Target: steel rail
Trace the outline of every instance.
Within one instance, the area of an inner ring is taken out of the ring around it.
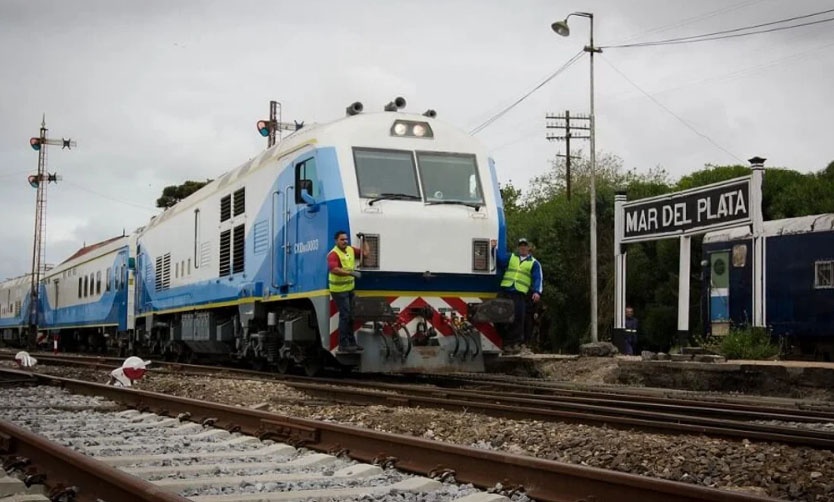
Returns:
[[[733,502],[775,500],[750,494],[734,492],[541,459],[368,430],[352,426],[288,417],[266,412],[131,389],[120,388],[65,378],[43,377],[74,392],[105,397],[133,408],[176,416],[183,414],[193,421],[205,423],[325,452],[346,454],[355,459],[433,477],[453,471],[456,481],[488,489],[500,482],[506,490],[519,490],[538,501],[571,502],[595,500],[615,500],[627,502],[708,501]]]
[[[520,387],[528,393],[540,396],[605,398],[620,399],[626,397],[635,403],[655,403],[661,400],[665,404],[685,406],[709,406],[727,410],[750,411],[758,412],[766,410],[793,416],[812,417],[828,420],[834,420],[834,407],[827,405],[825,410],[821,409],[806,409],[803,404],[794,402],[793,407],[783,406],[765,406],[761,403],[762,399],[768,399],[760,396],[751,396],[745,399],[739,399],[735,402],[722,398],[721,400],[695,399],[680,397],[659,396],[653,393],[631,389],[624,390],[620,392],[604,389],[583,390],[573,383],[524,381],[509,383],[488,377],[478,378],[450,376],[442,376],[442,383],[447,384],[452,381],[461,386],[487,387],[492,391],[505,388],[507,392],[516,393]],[[756,399],[758,403],[750,404],[744,402]]]
[[[54,493],[73,488],[76,494],[74,500],[81,502],[94,502],[98,499],[123,502],[187,502],[187,499],[158,487],[151,483],[125,473],[115,468],[42,437],[4,420],[0,420],[0,451],[4,457],[11,459],[10,463],[20,462],[27,470],[27,484],[35,482],[42,483]]]
[[[572,423],[594,423],[618,428],[631,427],[658,432],[701,434],[739,439],[750,439],[829,449],[834,448],[834,433],[789,427],[766,425],[677,414],[569,403],[561,406],[557,403],[525,399],[495,398],[460,392],[444,397],[435,397],[419,394],[386,394],[360,389],[321,386],[316,384],[286,383],[290,387],[320,396],[324,396],[336,402],[371,404],[390,406],[425,407],[481,413],[487,415],[515,419],[534,419],[546,421],[562,421]]]
[[[524,398],[541,400],[551,396],[561,404],[568,402],[591,404],[604,404],[614,407],[675,412],[684,412],[690,415],[721,417],[734,416],[741,420],[769,420],[807,422],[834,421],[834,411],[826,411],[755,405],[728,402],[653,396],[631,392],[616,393],[603,391],[592,391],[564,388],[557,384],[539,384],[523,383],[526,393],[518,393],[518,383],[509,384],[487,378],[477,379],[442,376],[442,383],[457,382],[463,385],[481,386],[489,385],[490,389],[482,394],[492,394],[497,398]],[[218,374],[231,376],[239,375],[282,382],[293,386],[296,382],[354,386],[399,392],[405,389],[411,392],[441,396],[444,391],[451,394],[455,390],[429,390],[424,386],[383,383],[365,380],[316,378],[276,374],[245,369],[187,364],[183,363],[154,361],[155,368],[149,368],[152,373],[162,368],[186,374]],[[106,368],[113,367],[103,361],[111,360],[115,362],[122,361],[116,358],[93,356],[77,356],[67,357],[47,355],[37,355],[44,362],[57,362],[74,365]],[[508,389],[506,394],[495,391],[496,387]],[[440,377],[432,375],[433,380]]]
[[[706,408],[702,406],[692,408],[645,403],[632,408],[627,402],[578,398],[569,402],[543,399],[535,395],[510,396],[502,394],[458,390],[434,389],[406,385],[378,384],[362,381],[322,380],[299,377],[279,379],[282,383],[311,394],[325,397],[338,402],[437,408],[455,411],[473,411],[487,415],[516,419],[534,419],[575,423],[592,423],[620,428],[636,428],[648,431],[699,434],[736,439],[749,439],[820,448],[834,448],[834,433],[791,427],[743,422],[737,418],[802,421],[799,415],[771,415]],[[393,391],[397,394],[381,394],[377,392],[347,387],[351,384]],[[100,365],[93,361],[78,362],[76,358],[70,358],[71,364]],[[242,373],[263,377],[261,373],[246,370]],[[212,367],[196,366],[201,374]],[[735,415],[735,420],[712,417]],[[184,365],[174,364],[168,367],[183,369]],[[806,421],[819,421],[809,417]]]

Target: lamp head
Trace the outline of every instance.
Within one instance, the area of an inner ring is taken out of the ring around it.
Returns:
[[[555,32],[561,36],[569,36],[570,32],[569,27],[567,23],[567,19],[563,20],[552,23],[551,27],[553,30]]]

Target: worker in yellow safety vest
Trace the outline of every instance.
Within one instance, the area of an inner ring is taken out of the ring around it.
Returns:
[[[331,297],[337,306],[339,313],[339,352],[355,352],[362,351],[362,347],[357,344],[353,330],[353,308],[355,281],[361,277],[361,272],[356,269],[357,259],[368,252],[368,244],[363,241],[363,250],[349,245],[349,238],[347,232],[339,229],[334,235],[335,246],[327,255],[328,271],[328,285]]]
[[[534,303],[540,302],[543,285],[543,274],[540,262],[534,258],[530,252],[530,242],[525,238],[519,238],[517,253],[496,253],[498,266],[504,270],[498,297],[511,299],[514,304],[514,322],[504,334],[503,349],[505,353],[516,353],[529,350],[526,346],[525,334],[530,331],[525,329],[525,322],[530,322],[526,315],[528,299]],[[497,242],[493,240],[491,245],[496,246]]]

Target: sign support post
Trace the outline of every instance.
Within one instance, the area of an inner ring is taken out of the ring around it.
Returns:
[[[749,160],[752,169],[751,190],[752,244],[753,262],[752,270],[753,294],[752,303],[754,327],[766,327],[765,292],[765,249],[764,226],[762,210],[762,204],[763,164],[766,159],[759,157],[754,157]]]
[[[626,283],[626,273],[627,255],[622,241],[625,227],[624,214],[623,208],[627,200],[627,194],[623,191],[615,193],[615,204],[614,227],[615,236],[614,241],[615,274],[614,321],[614,329],[615,333],[620,333],[625,331]]]
[[[691,253],[691,236],[686,235],[679,238],[679,264],[678,301],[677,343],[682,346],[688,343],[689,331],[689,309],[690,303],[689,299],[690,287]]]

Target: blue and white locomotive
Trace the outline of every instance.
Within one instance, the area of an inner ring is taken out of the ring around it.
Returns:
[[[489,244],[492,238],[505,245],[503,207],[494,167],[483,145],[465,132],[435,119],[433,110],[421,115],[398,112],[405,103],[400,97],[379,113],[363,113],[359,102],[348,107],[346,117],[327,124],[305,126],[241,166],[226,173],[154,219],[135,234],[135,339],[171,356],[186,358],[194,355],[247,360],[283,370],[296,363],[313,373],[330,361],[365,372],[394,371],[483,371],[485,355],[499,354],[501,342],[491,322],[506,320],[508,312],[501,300],[490,300],[497,288],[496,261]],[[358,264],[363,277],[356,282],[355,333],[364,350],[361,354],[338,354],[338,314],[328,292],[326,254],[332,249],[334,232],[346,230],[356,246],[365,245],[371,250]]]

